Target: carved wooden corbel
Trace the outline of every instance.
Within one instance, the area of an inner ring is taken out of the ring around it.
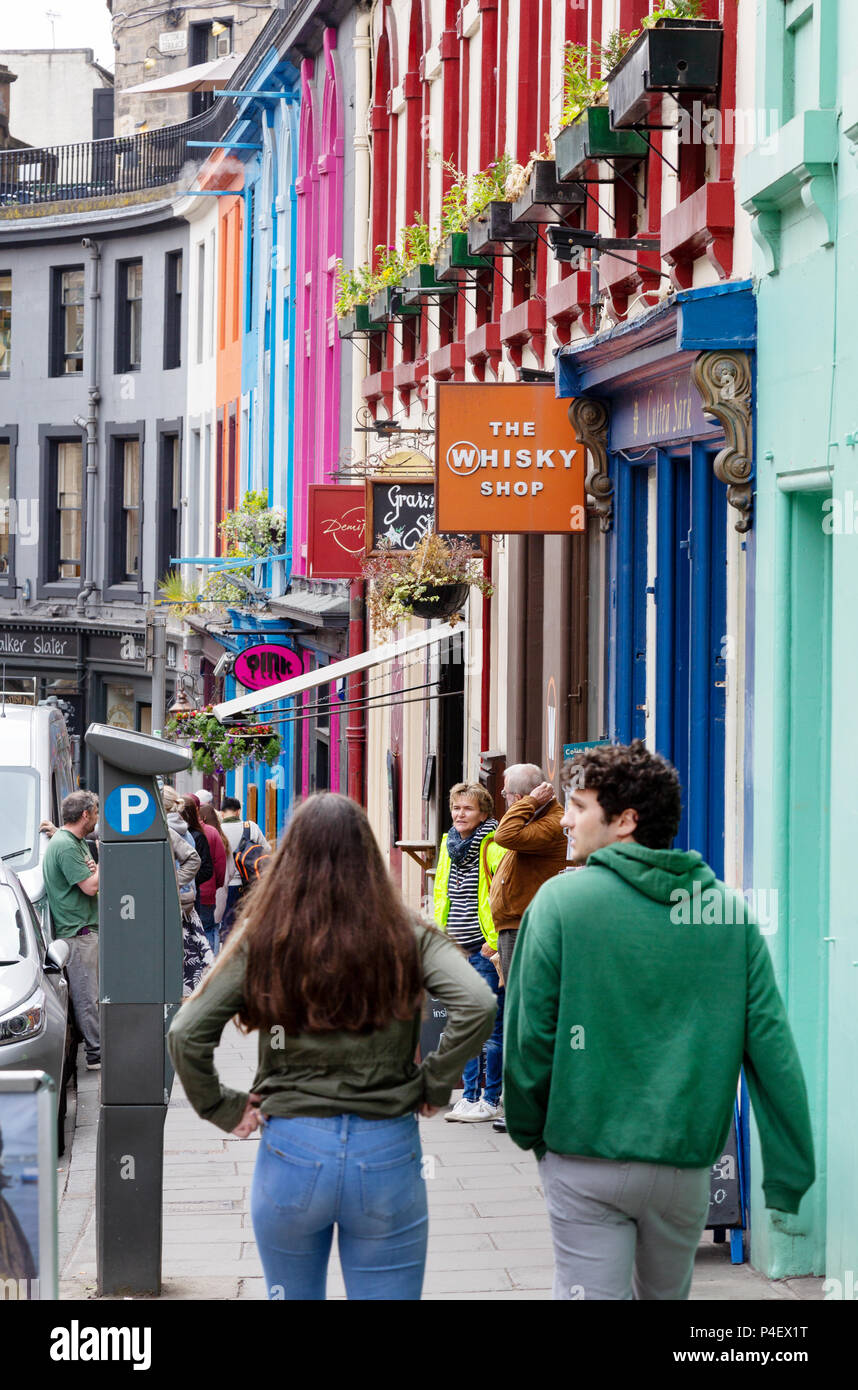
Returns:
[[[752,376],[749,356],[745,351],[723,351],[702,352],[695,360],[691,369],[692,378],[701,398],[704,413],[718,421],[724,430],[726,442],[714,460],[714,471],[717,478],[727,486],[728,502],[740,513],[734,528],[740,532],[747,532],[752,524],[753,466],[752,411]]]
[[[569,420],[578,438],[589,451],[589,468],[585,481],[585,489],[591,500],[593,508],[599,515],[601,530],[607,532],[612,528],[613,484],[607,470],[607,433],[609,413],[607,403],[597,398],[582,396],[571,401],[568,412]]]

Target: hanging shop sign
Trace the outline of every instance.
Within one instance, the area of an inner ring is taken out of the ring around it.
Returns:
[[[586,530],[585,490],[586,449],[578,439],[568,417],[569,400],[556,398],[553,383],[502,385],[439,383],[437,388],[436,439],[437,526],[441,530],[463,529],[497,533],[559,534]]]
[[[361,576],[361,563],[364,557],[366,521],[365,490],[363,484],[353,485],[310,485],[309,490],[309,518],[308,563],[310,576],[316,578],[355,578]]]
[[[403,552],[413,551],[428,532],[435,530],[435,481],[431,476],[392,475],[387,473],[382,476],[372,476],[366,480],[366,554],[377,554],[380,548]],[[463,539],[469,542],[475,555],[482,553],[481,534],[444,531],[448,539]]]
[[[303,663],[294,650],[281,645],[263,643],[250,646],[242,650],[235,659],[234,674],[237,681],[249,690],[256,691],[303,674]]]

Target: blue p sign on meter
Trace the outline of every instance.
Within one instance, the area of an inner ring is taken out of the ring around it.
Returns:
[[[111,829],[122,836],[135,836],[146,832],[154,821],[157,810],[157,802],[151,791],[139,785],[133,784],[123,784],[114,788],[106,798],[104,810],[106,820]]]

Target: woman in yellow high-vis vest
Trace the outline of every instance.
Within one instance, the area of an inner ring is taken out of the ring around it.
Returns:
[[[494,843],[494,832],[497,826],[492,798],[481,784],[464,782],[454,785],[450,793],[451,829],[442,839],[434,885],[434,912],[436,924],[463,948],[473,968],[483,977],[498,997],[498,1010],[492,1035],[486,1043],[486,1067],[485,1092],[481,1094],[479,1056],[468,1062],[463,1071],[464,1095],[444,1117],[453,1122],[485,1122],[501,1115],[503,1015],[504,992],[490,957],[497,952],[497,933],[492,920],[489,898],[492,877],[505,851]]]

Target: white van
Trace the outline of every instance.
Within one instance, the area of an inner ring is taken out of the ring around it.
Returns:
[[[57,825],[61,824],[60,809],[64,797],[75,789],[70,740],[65,720],[60,710],[50,705],[28,706],[4,703],[0,694],[0,859],[18,874],[21,883],[40,916],[44,917],[44,891],[41,863],[49,838],[38,831],[41,820],[50,820]]]

